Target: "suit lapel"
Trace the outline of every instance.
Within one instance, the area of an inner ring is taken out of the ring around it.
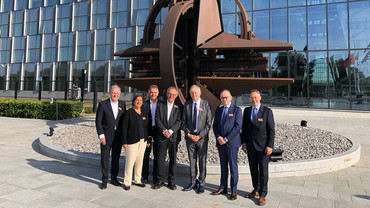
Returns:
[[[108,108],[111,115],[113,119],[115,119],[112,107],[110,102],[110,98],[108,98],[107,101]]]

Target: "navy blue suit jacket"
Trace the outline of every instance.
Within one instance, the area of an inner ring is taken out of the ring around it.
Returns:
[[[226,116],[225,122],[222,126],[221,121],[222,114],[224,107],[224,106],[219,107],[216,109],[214,122],[213,125],[213,129],[216,139],[221,136],[225,138],[226,137],[228,141],[225,145],[226,145],[230,148],[239,148],[241,145],[241,139],[240,130],[242,126],[242,113],[241,108],[233,104],[231,104],[229,108],[228,114]],[[218,148],[220,145],[217,141],[216,144]]]
[[[271,109],[262,105],[261,104],[257,117],[257,122],[253,123],[251,120],[251,113],[252,107],[248,107],[244,109],[243,123],[242,132],[242,142],[246,144],[248,148],[253,147],[258,151],[264,151],[266,147],[273,148],[274,144],[275,132],[275,125],[274,120],[273,113]]]
[[[126,110],[126,105],[124,101],[118,100],[119,111],[116,120],[114,117],[113,111],[110,103],[110,99],[108,98],[109,99],[100,102],[97,110],[95,123],[96,121],[96,127],[98,135],[104,134],[107,142],[111,142],[113,141],[115,132],[114,127],[118,128],[117,129],[117,133],[120,134],[121,132],[121,124],[123,115]]]

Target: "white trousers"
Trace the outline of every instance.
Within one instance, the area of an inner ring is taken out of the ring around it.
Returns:
[[[136,143],[127,145],[126,154],[125,168],[124,179],[124,185],[129,186],[131,185],[133,172],[134,170],[134,183],[141,183],[141,176],[143,163],[143,159],[147,143],[148,142],[144,142],[144,139],[140,139],[140,141]]]

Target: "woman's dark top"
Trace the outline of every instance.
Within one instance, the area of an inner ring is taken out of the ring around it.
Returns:
[[[143,137],[146,142],[148,138],[147,127],[149,123],[148,115],[146,111],[142,110],[140,115],[132,108],[130,108],[130,109],[126,111],[123,117],[122,126],[122,144],[133,144],[139,142],[140,138],[141,140]]]

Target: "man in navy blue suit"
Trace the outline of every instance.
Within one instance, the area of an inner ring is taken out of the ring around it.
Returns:
[[[268,169],[269,155],[271,155],[274,144],[275,132],[275,126],[273,114],[271,109],[260,104],[261,96],[259,90],[252,90],[250,93],[251,106],[244,109],[242,132],[242,148],[245,153],[247,153],[254,190],[245,197],[250,198],[259,197],[258,205],[265,205],[266,201],[268,177]]]
[[[122,185],[118,182],[117,177],[119,170],[119,160],[122,146],[121,141],[120,135],[121,131],[121,126],[120,122],[126,109],[125,103],[119,99],[121,91],[120,87],[117,85],[112,85],[110,92],[110,97],[106,100],[100,102],[97,110],[96,117],[96,127],[98,136],[100,141],[101,153],[101,160],[102,182],[100,186],[101,189],[105,189],[107,186],[109,167],[110,152],[112,151],[111,172],[111,184],[118,186]]]
[[[216,145],[217,146],[220,159],[221,173],[220,185],[217,191],[211,193],[214,195],[227,194],[227,190],[228,170],[228,165],[230,168],[230,183],[231,191],[230,200],[235,200],[237,197],[238,169],[237,159],[238,157],[238,150],[241,145],[241,141],[240,130],[242,126],[242,113],[241,108],[231,103],[232,99],[231,94],[229,90],[223,90],[220,95],[221,103],[222,101],[223,106],[217,108],[215,113],[215,117],[213,125],[213,129],[215,136],[217,140]]]

